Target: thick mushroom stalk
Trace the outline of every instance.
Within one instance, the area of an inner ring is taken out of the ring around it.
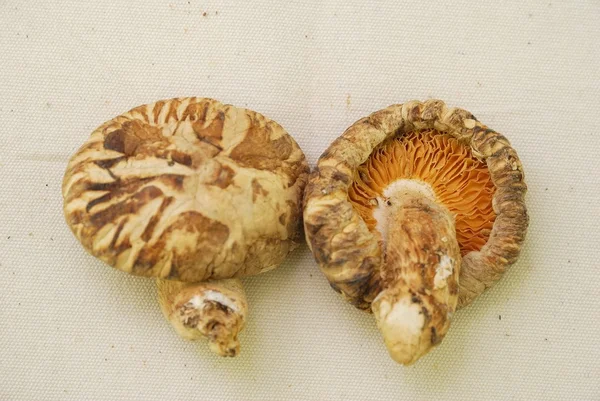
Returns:
[[[212,351],[222,356],[236,356],[240,349],[238,334],[244,327],[248,309],[245,295],[241,282],[237,279],[228,279],[192,284],[169,280],[158,279],[157,283],[160,306],[166,318],[183,338],[193,341],[206,338]]]
[[[434,193],[427,184],[414,180],[398,180],[384,190],[384,197],[378,199],[378,206],[374,213],[377,220],[377,227],[384,237],[385,257],[381,272],[382,289],[371,305],[380,330],[391,357],[401,364],[410,365],[436,345],[440,343],[448,330],[451,316],[455,311],[458,299],[458,283],[460,256],[453,217],[448,209],[436,202]]]

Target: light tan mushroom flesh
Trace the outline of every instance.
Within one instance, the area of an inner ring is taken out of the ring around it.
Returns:
[[[304,223],[307,240],[321,268],[333,287],[358,308],[372,310],[391,357],[401,364],[410,365],[442,341],[449,328],[451,318],[456,309],[467,304],[499,278],[504,270],[516,260],[525,235],[528,219],[523,199],[526,188],[519,160],[506,139],[477,121],[470,113],[460,109],[448,109],[442,101],[432,100],[391,106],[355,123],[323,154],[311,176],[305,195]]]
[[[63,182],[64,210],[67,223],[88,252],[116,268],[135,275],[158,278],[159,297],[164,314],[181,335],[189,339],[208,337],[212,350],[224,356],[234,356],[239,350],[237,335],[243,327],[247,313],[247,303],[240,283],[235,278],[258,274],[277,267],[301,239],[301,198],[308,174],[308,165],[300,148],[279,124],[255,112],[222,104],[212,99],[194,98],[177,98],[137,107],[101,125],[70,160]]]

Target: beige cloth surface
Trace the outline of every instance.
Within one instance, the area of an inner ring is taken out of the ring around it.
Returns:
[[[0,400],[441,400],[600,400],[600,54],[599,1],[315,1],[204,1],[192,0],[34,1],[0,0]],[[178,337],[163,318],[155,301],[154,282],[115,271],[87,255],[63,222],[60,186],[67,160],[97,125],[137,105],[175,96],[203,96],[254,109],[278,121],[299,141],[312,166],[329,143],[354,121],[389,104],[434,97],[469,110],[481,120],[510,139],[522,159],[526,173],[531,226],[522,257],[500,283],[458,315],[442,345],[409,369],[390,360],[371,316],[346,304],[330,289],[305,245],[296,251],[280,269],[245,281],[251,310],[240,357],[225,360],[210,353],[205,344],[188,343]]]

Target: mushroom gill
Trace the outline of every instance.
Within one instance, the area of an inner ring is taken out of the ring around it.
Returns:
[[[357,169],[353,183],[349,190],[349,199],[370,229],[375,230],[377,223],[373,213],[378,198],[382,197],[386,187],[393,182],[402,179],[411,179],[425,182],[434,190],[436,198],[455,216],[456,237],[462,255],[481,249],[488,239],[496,216],[492,207],[492,199],[495,189],[485,163],[475,158],[469,148],[450,135],[429,129],[414,131],[400,137],[395,137],[385,142],[373,151],[366,162]]]

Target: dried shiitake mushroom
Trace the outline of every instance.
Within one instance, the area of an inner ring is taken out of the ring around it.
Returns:
[[[277,267],[301,239],[301,203],[303,190],[308,177],[308,165],[301,149],[279,124],[255,112],[222,104],[212,99],[178,98],[137,107],[101,125],[69,161],[63,183],[64,211],[67,223],[88,252],[115,268],[138,276],[156,277],[161,308],[167,318],[181,335],[189,339],[208,338],[211,349],[221,355],[234,357],[239,351],[238,333],[243,328],[247,313],[247,303],[239,278],[264,272]]]
[[[307,241],[321,269],[333,288],[359,309],[369,309],[373,312],[391,357],[401,364],[412,364],[444,338],[456,308],[464,307],[501,277],[505,270],[517,260],[528,227],[528,217],[524,201],[526,186],[521,162],[506,138],[478,121],[470,112],[456,108],[449,108],[440,100],[430,100],[423,103],[416,101],[390,106],[356,122],[322,154],[309,180],[304,199],[304,224]]]

